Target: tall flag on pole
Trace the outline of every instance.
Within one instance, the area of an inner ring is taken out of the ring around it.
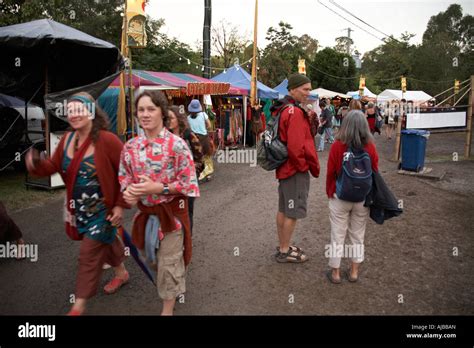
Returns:
[[[117,121],[117,135],[125,135],[127,131],[126,108],[126,94],[125,90],[126,86],[125,81],[125,73],[123,70],[120,75],[120,91],[118,100]],[[125,56],[126,66],[129,64],[128,58],[127,35],[127,19],[125,15],[127,8],[127,0],[125,3],[125,12],[123,18],[122,30],[121,41],[121,53],[124,58]]]
[[[298,71],[301,75],[302,74],[306,75],[306,72],[305,59],[298,59]]]
[[[253,51],[252,66],[251,85],[250,98],[251,106],[255,106],[257,103],[257,48],[257,44],[258,10],[258,0],[255,0],[255,10],[254,33]]]
[[[359,90],[359,95],[362,97],[364,95],[365,87],[365,77],[361,76],[360,75]]]
[[[127,43],[129,47],[138,48],[142,48],[146,47],[147,41],[145,27],[146,29],[146,23],[145,8],[146,0],[127,0],[126,8],[127,28]]]
[[[460,82],[459,80],[455,80],[454,85],[454,93],[457,94],[459,93],[460,86]]]
[[[146,47],[146,23],[145,10],[146,0],[125,0],[125,5],[122,28],[121,45],[121,53],[126,62],[126,70],[129,69],[129,81],[131,85],[131,56],[130,52],[131,48],[142,48]],[[124,136],[127,132],[126,103],[126,89],[125,72],[122,72],[120,76],[120,90],[118,102],[117,121],[117,133]],[[132,105],[132,101],[130,99],[130,105]],[[132,124],[132,131],[133,129],[133,122]],[[131,90],[129,90],[131,96]]]
[[[406,93],[407,87],[406,78],[402,76],[401,79],[401,89],[403,93]]]

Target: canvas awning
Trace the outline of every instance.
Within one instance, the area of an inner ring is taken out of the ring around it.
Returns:
[[[366,87],[364,87],[363,97],[373,98],[377,98],[377,95],[373,93]],[[358,90],[356,91],[349,91],[345,94],[352,96],[350,97],[359,97],[359,92]]]
[[[236,64],[232,67],[228,69],[224,72],[212,78],[213,81],[220,82],[225,82],[230,83],[245,92],[243,95],[249,95],[250,88],[251,82],[251,75],[245,71],[242,67]],[[262,83],[257,81],[257,97],[263,99],[279,99],[279,92],[267,86]]]
[[[228,83],[221,83],[191,74],[181,73],[157,72],[133,69],[132,72],[132,83],[135,88],[138,88],[142,86],[157,86],[161,89],[174,89],[179,90],[189,96],[196,95],[202,95],[206,94],[217,95],[233,94],[240,95],[244,92]],[[120,78],[117,78],[112,82],[111,87],[120,87]],[[130,83],[128,71],[125,74],[125,85],[129,86]]]
[[[328,97],[329,98],[333,98],[337,96],[341,97],[342,98],[348,98],[346,99],[353,98],[349,95],[332,91],[322,88],[318,88],[313,90],[312,89],[311,93],[315,93],[319,95],[320,98]]]
[[[433,97],[423,91],[407,91],[402,94],[401,90],[386,89],[377,96],[377,101],[384,101],[399,100],[404,99],[408,101],[427,101],[433,98]]]

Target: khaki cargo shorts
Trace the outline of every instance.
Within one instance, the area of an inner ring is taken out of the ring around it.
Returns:
[[[157,274],[157,284],[158,294],[161,299],[166,300],[174,299],[181,294],[185,294],[185,267],[183,255],[183,245],[184,233],[183,228],[174,232],[166,233],[160,244],[157,254],[158,269]]]
[[[278,193],[279,199],[279,212],[283,213],[287,218],[300,219],[305,218],[307,213],[307,202],[310,185],[310,179],[308,171],[304,173],[298,172],[290,177],[279,181]]]

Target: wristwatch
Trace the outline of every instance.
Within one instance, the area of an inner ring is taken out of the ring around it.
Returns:
[[[163,189],[162,194],[166,195],[170,194],[170,192],[168,184],[163,184]]]

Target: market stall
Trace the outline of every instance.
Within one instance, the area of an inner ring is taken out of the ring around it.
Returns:
[[[251,118],[248,105],[248,96],[250,92],[251,84],[251,75],[239,65],[236,64],[224,72],[212,78],[213,81],[230,83],[242,91],[240,95],[243,98],[236,98],[232,99],[230,110],[227,109],[226,103],[222,104],[223,109],[219,108],[218,115],[221,120],[225,118],[225,125],[230,125],[228,121],[233,114],[237,117],[243,117],[243,122],[239,121],[237,124],[243,123],[243,135],[242,144],[244,147],[247,143],[248,131],[248,123]],[[258,81],[257,82],[257,99],[279,99],[279,92],[271,88]],[[224,135],[225,140],[232,140],[232,138],[228,138],[230,133],[230,127],[225,126]],[[227,104],[231,102],[229,100]]]
[[[209,105],[213,108],[212,98],[204,96],[217,96],[238,95],[245,94],[246,91],[234,86],[230,83],[213,81],[196,75],[184,73],[163,72],[159,72],[140,70],[132,70],[132,76],[125,72],[125,83],[128,87],[131,81],[133,91],[135,96],[147,89],[155,89],[162,90],[167,96],[171,104],[178,105],[188,105],[191,99],[196,98],[200,99],[203,105]],[[99,99],[99,103],[109,115],[112,125],[116,125],[117,110],[120,82],[120,78],[116,78]],[[129,116],[128,124],[131,121]]]

